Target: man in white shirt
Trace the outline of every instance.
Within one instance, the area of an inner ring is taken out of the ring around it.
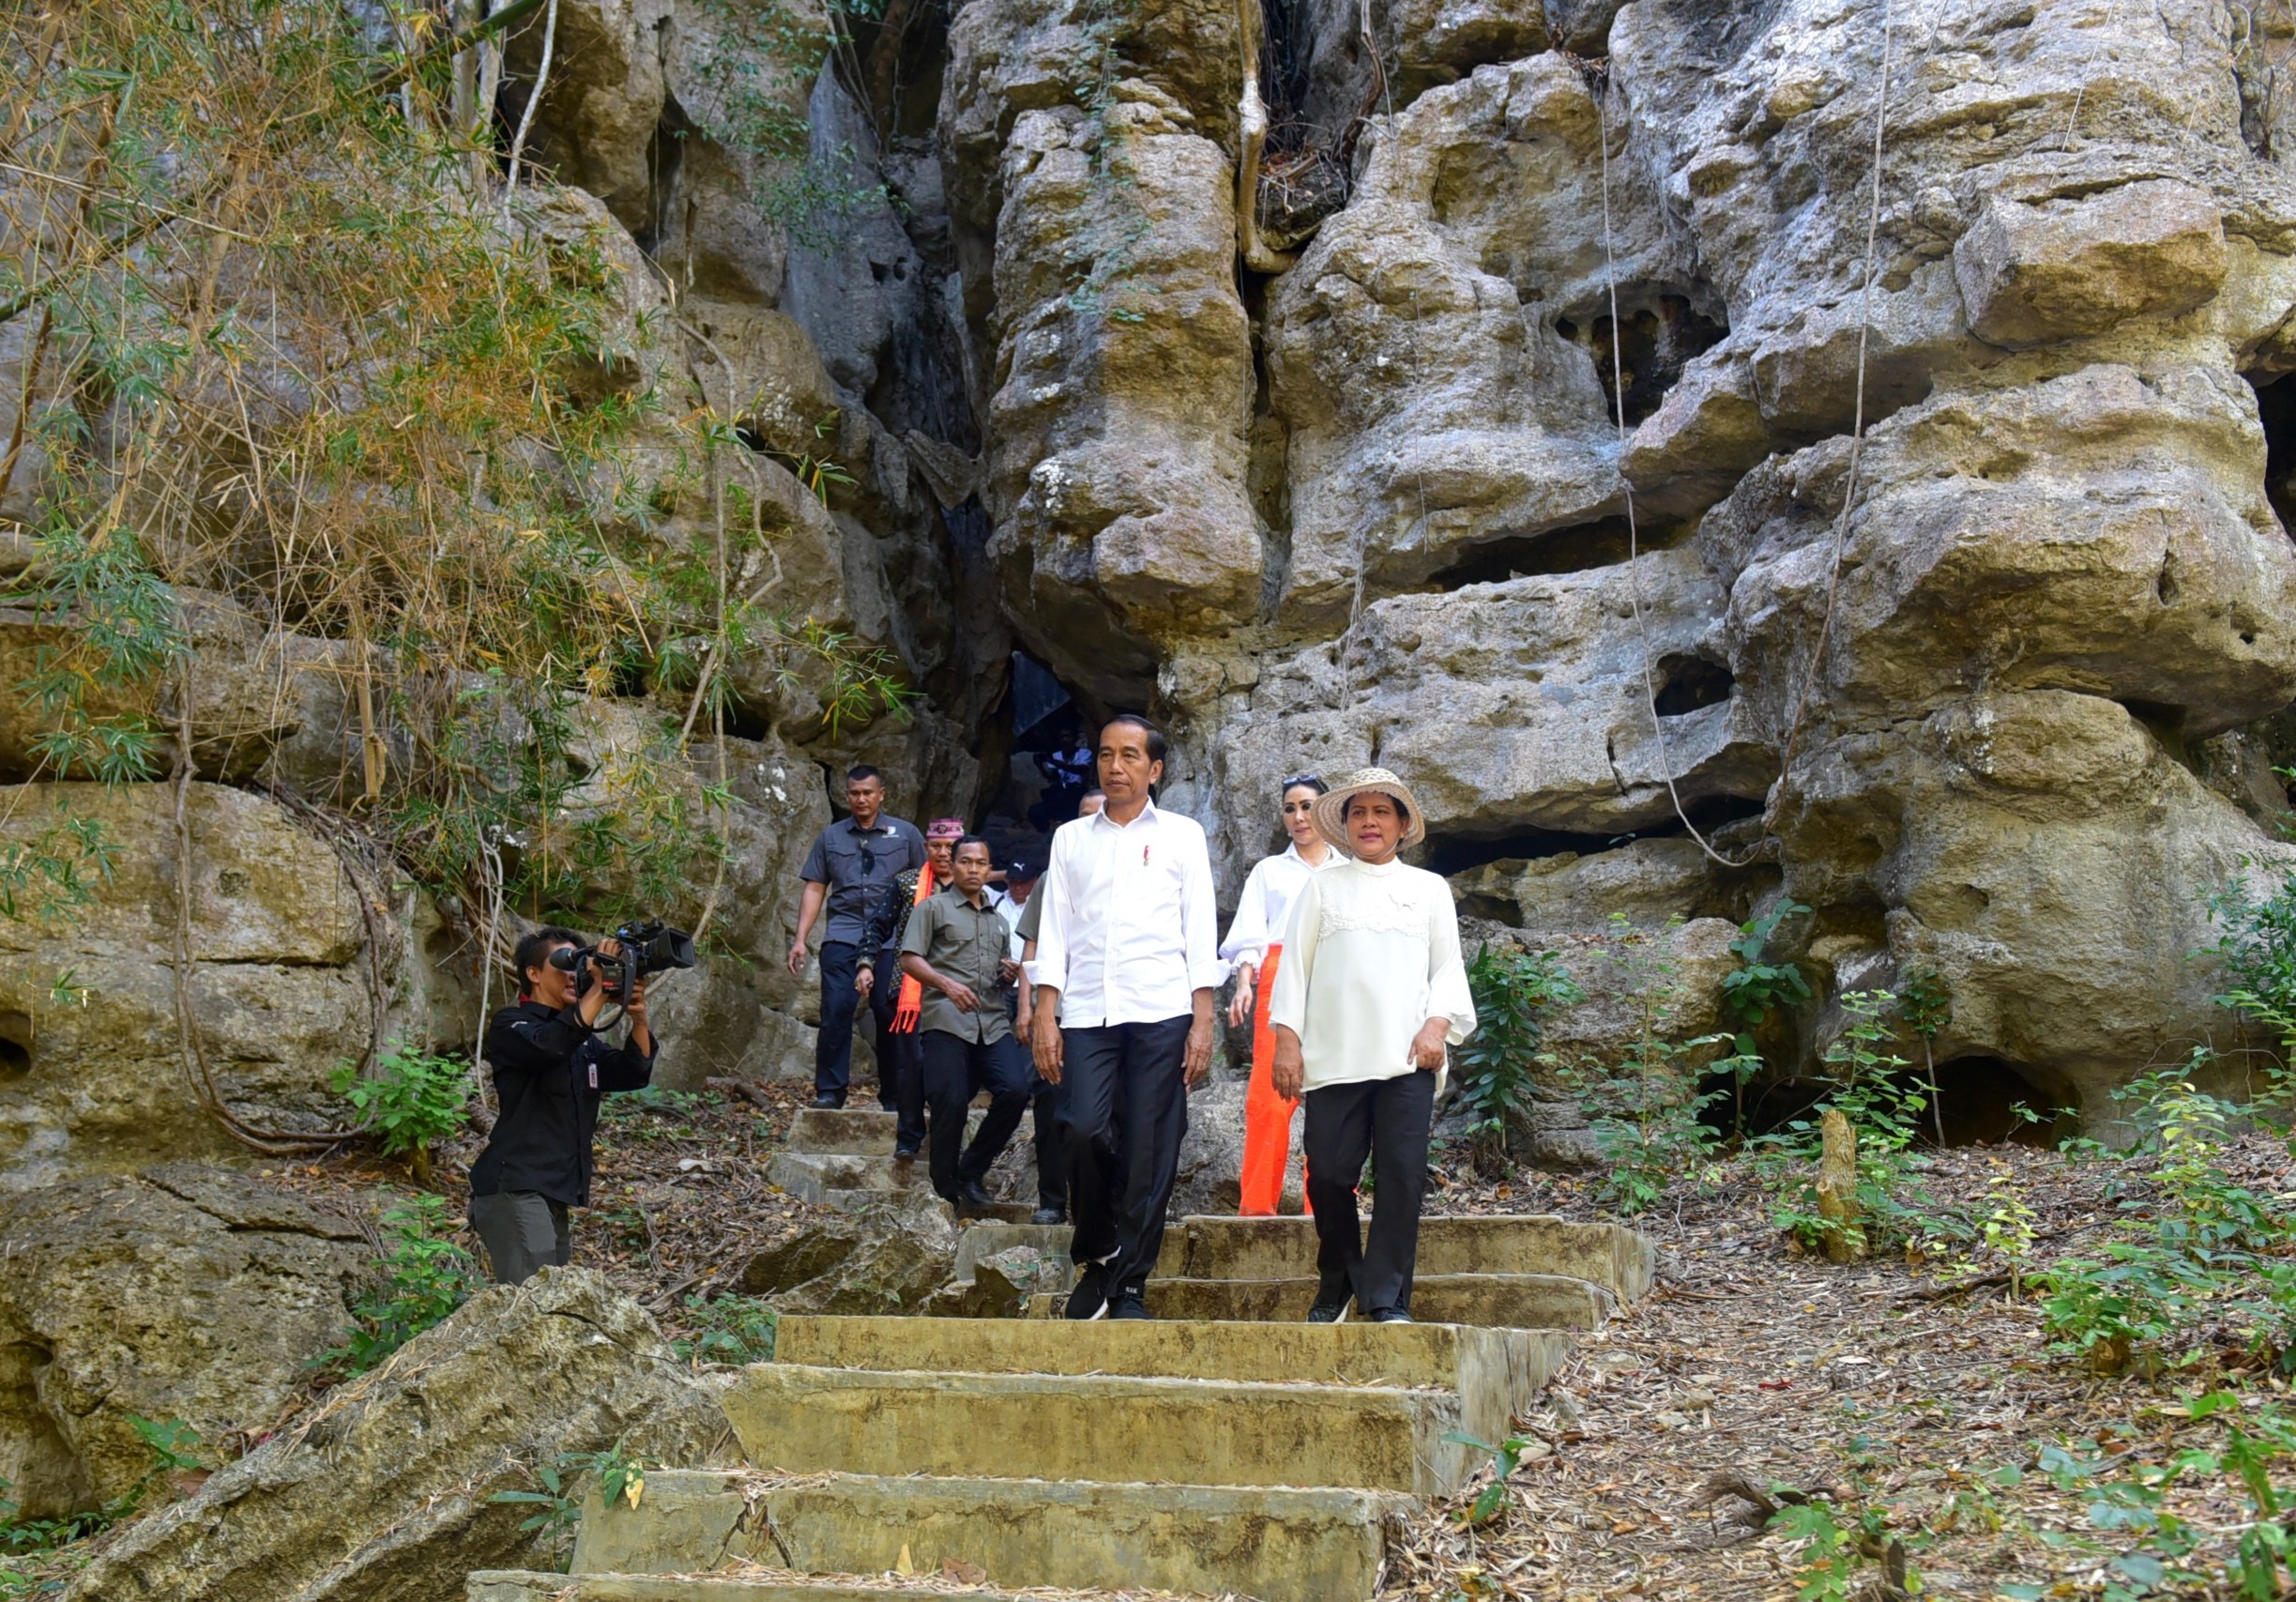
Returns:
[[[1194,820],[1155,808],[1150,793],[1163,775],[1166,742],[1146,719],[1120,713],[1102,730],[1097,761],[1106,804],[1098,814],[1064,824],[1054,835],[1050,863],[1030,902],[1041,917],[1036,958],[1029,966],[1034,1055],[1041,1075],[1059,1086],[1077,1279],[1066,1308],[1070,1319],[1147,1318],[1144,1286],[1159,1254],[1186,1120],[1185,1094],[1209,1074],[1213,1040],[1213,1004],[1219,980],[1213,889],[1205,833]]]

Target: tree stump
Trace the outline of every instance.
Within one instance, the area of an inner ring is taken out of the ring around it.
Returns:
[[[1857,1196],[1856,1135],[1845,1116],[1832,1109],[1822,1116],[1820,1170],[1817,1185],[1817,1213],[1829,1223],[1823,1247],[1829,1259],[1842,1264],[1862,1259],[1867,1254]]]

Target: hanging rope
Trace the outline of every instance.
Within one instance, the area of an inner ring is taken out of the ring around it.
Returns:
[[[1632,483],[1625,472],[1629,435],[1625,420],[1622,343],[1612,209],[1608,116],[1610,80],[1606,66],[1596,80],[1606,298],[1610,314],[1613,406],[1629,536],[1629,595],[1639,641],[1646,705],[1655,735],[1661,770],[1677,819],[1708,858],[1725,868],[1743,868],[1761,859],[1770,845],[1773,801],[1764,807],[1763,836],[1742,859],[1723,854],[1690,819],[1679,792],[1664,724],[1657,709],[1653,648],[1640,587],[1638,523]],[[1830,639],[1837,604],[1848,522],[1855,505],[1863,438],[1873,286],[1881,206],[1887,105],[1893,60],[1893,0],[1882,0],[1881,69],[1878,84],[1871,156],[1871,188],[1862,275],[1852,430],[1841,507],[1834,523],[1825,609],[1780,756],[1781,781],[1789,770]]]

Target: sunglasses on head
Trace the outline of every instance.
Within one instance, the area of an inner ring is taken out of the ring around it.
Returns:
[[[1321,787],[1323,784],[1318,774],[1308,772],[1294,775],[1284,780],[1280,787],[1284,792],[1295,786],[1307,786]]]

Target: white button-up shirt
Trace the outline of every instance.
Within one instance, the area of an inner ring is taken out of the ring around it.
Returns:
[[[1293,845],[1281,854],[1262,859],[1251,870],[1219,955],[1227,962],[1262,965],[1267,948],[1282,942],[1294,899],[1314,874],[1346,859],[1337,850],[1327,846],[1322,864],[1310,864]]]
[[[1130,824],[1118,824],[1106,811],[1064,824],[1055,832],[1049,864],[1031,898],[1045,897],[1030,983],[1060,992],[1060,1020],[1067,1029],[1167,1020],[1192,1012],[1195,990],[1216,988],[1224,974],[1216,949],[1216,908],[1207,842],[1201,826],[1185,816],[1162,812],[1150,801]]]

